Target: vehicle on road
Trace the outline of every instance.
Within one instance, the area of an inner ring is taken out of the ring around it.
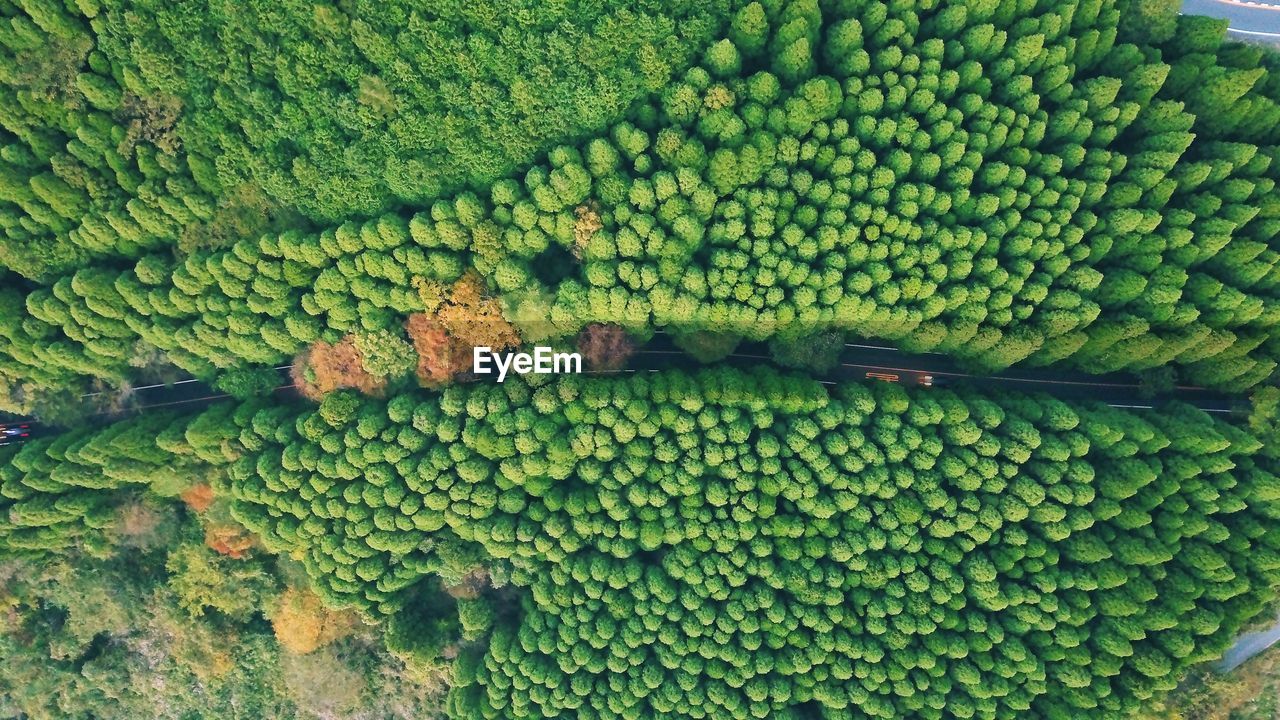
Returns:
[[[932,374],[908,371],[907,380],[906,384],[912,384],[922,387],[931,387],[944,384],[941,378],[937,378]],[[865,372],[865,378],[869,380],[877,380],[896,383],[903,382],[903,376],[897,373],[892,372],[872,371]]]
[[[874,379],[889,382],[899,382],[900,376],[896,374],[888,373],[884,373],[872,371],[868,371],[865,376],[868,379]]]
[[[22,442],[30,437],[30,426],[26,424],[19,424],[17,425],[0,425],[0,446],[8,445],[17,442]]]

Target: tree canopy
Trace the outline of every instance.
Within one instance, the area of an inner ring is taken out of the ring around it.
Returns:
[[[266,717],[881,720],[1122,720],[1168,693],[1193,665],[1216,657],[1280,587],[1280,450],[1276,450],[1280,332],[1280,54],[1226,39],[1224,22],[1179,13],[1174,0],[467,0],[0,0],[0,418],[37,416],[42,433],[0,440],[0,718]],[[972,376],[1020,365],[1093,373],[1128,372],[1138,392],[1252,391],[1252,412],[1215,416],[1160,397],[1150,410],[987,390],[835,381],[830,372],[853,339],[948,356]],[[535,344],[580,352],[587,376],[469,378],[472,347],[517,350]],[[186,375],[204,409],[118,417],[85,409]],[[702,371],[628,372],[628,360],[661,331]]]
[[[300,32],[292,9],[203,12],[184,6],[123,15],[105,8],[89,22],[60,11],[27,29],[36,36],[91,33],[104,50],[85,51],[140,98],[186,97],[173,144],[147,124],[131,136],[118,117],[69,100],[59,106],[63,139],[98,122],[130,142],[146,176],[178,193],[190,171],[205,205],[238,201],[229,188],[256,181],[272,207],[303,211],[330,226],[300,225],[269,209],[216,242],[179,249],[172,229],[207,222],[219,211],[139,189],[56,202],[53,188],[76,189],[62,175],[37,172],[13,191],[11,270],[39,281],[5,283],[0,351],[13,362],[7,384],[61,388],[94,376],[118,383],[149,350],[203,378],[227,369],[276,363],[318,340],[334,343],[349,333],[401,333],[410,316],[429,309],[425,291],[474,270],[509,322],[531,339],[572,336],[592,324],[616,324],[639,338],[661,327],[685,334],[788,340],[829,332],[890,339],[910,350],[951,353],[981,368],[1060,363],[1095,372],[1175,366],[1187,382],[1230,389],[1253,387],[1275,369],[1276,158],[1280,89],[1274,52],[1223,42],[1222,23],[1192,15],[1131,22],[1133,3],[1119,0],[943,4],[794,1],[740,6],[722,29],[713,20],[637,23],[641,29],[722,38],[699,49],[692,68],[663,70],[661,88],[637,77],[572,138],[566,129],[541,134],[498,123],[529,147],[470,179],[472,189],[415,181],[396,211],[362,220],[388,203],[386,190],[373,191],[366,211],[308,211],[325,193],[295,176],[311,163],[351,164],[385,121],[351,127],[363,139],[341,154],[297,128],[263,152],[255,139],[348,107],[347,101],[311,102],[309,92],[340,92],[318,68],[286,98],[262,90],[266,77],[223,89],[228,79],[193,80],[202,73],[247,71],[241,64],[196,61],[223,50],[199,41],[178,46],[145,29],[154,21],[169,33],[247,22],[260,29],[217,36],[269,45],[276,67],[286,67],[272,38]],[[76,266],[94,252],[75,225],[118,206],[133,214],[105,226],[150,228],[154,239],[93,245],[120,262]],[[408,21],[403,53],[460,20],[415,25],[417,15],[391,3],[349,25],[369,43],[392,18]],[[58,158],[19,148],[84,144],[31,133],[8,152],[32,172]],[[23,253],[77,244],[66,262],[31,266]],[[360,194],[344,169],[307,174]],[[23,90],[13,112],[37,112],[31,90]],[[381,167],[363,177],[376,185],[401,176]],[[317,5],[304,22],[324,28],[328,11]],[[390,45],[381,56],[368,46],[361,52],[400,68]],[[498,51],[476,34],[466,52]],[[269,130],[255,119],[265,112],[283,126]],[[501,28],[498,13],[476,27]],[[129,32],[147,38],[124,48]],[[590,30],[615,33],[611,20]]]
[[[132,455],[158,459],[163,448],[220,473],[233,517],[258,535],[267,551],[300,559],[320,599],[383,625],[389,647],[425,663],[455,645],[450,716],[521,718],[583,713],[603,717],[846,717],[920,718],[1119,717],[1174,686],[1185,667],[1220,653],[1237,630],[1268,603],[1280,578],[1275,462],[1249,432],[1181,404],[1141,413],[1030,396],[848,384],[831,391],[801,376],[723,369],[614,378],[542,377],[375,399],[340,390],[312,410],[248,401],[177,421],[154,443],[140,442]],[[33,440],[13,458],[0,489],[10,523],[0,529],[5,554],[93,549],[92,534],[60,529],[101,526],[82,507],[111,507],[115,487],[67,491],[63,486],[100,445],[124,449],[126,434],[110,429],[76,442]],[[194,582],[175,586],[197,603],[235,612]],[[464,591],[477,570],[518,593]],[[32,528],[58,529],[59,542],[32,543]]]

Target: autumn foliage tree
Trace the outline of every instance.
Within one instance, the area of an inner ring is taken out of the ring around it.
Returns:
[[[286,588],[276,601],[270,613],[271,622],[276,638],[288,652],[296,654],[307,654],[351,633],[358,622],[354,615],[329,609],[323,606],[318,596],[307,589]]]
[[[417,364],[416,373],[419,380],[425,387],[436,387],[446,384],[455,374],[465,371],[470,362],[470,358],[461,344],[453,340],[444,326],[440,321],[425,313],[415,313],[406,320],[406,329],[417,356]]]
[[[447,292],[439,284],[423,284],[418,287],[430,312],[412,314],[406,322],[406,329],[418,357],[417,372],[420,382],[429,387],[445,384],[455,375],[471,368],[473,348],[484,346],[497,351],[520,345],[519,331],[504,317],[500,302],[488,294],[480,277],[474,273],[466,273]]]
[[[625,367],[630,357],[635,351],[635,344],[624,329],[616,325],[593,323],[584,328],[577,338],[577,348],[583,359],[586,368],[597,371],[608,372],[615,372]]]
[[[305,396],[317,400],[339,388],[352,388],[368,394],[379,393],[385,386],[385,378],[374,375],[365,368],[365,363],[353,336],[348,336],[335,343],[319,341],[295,358],[291,372],[296,388]]]

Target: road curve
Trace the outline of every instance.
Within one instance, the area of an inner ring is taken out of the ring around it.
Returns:
[[[1229,20],[1229,33],[1240,38],[1255,38],[1280,42],[1280,0],[1183,0],[1181,11],[1185,14],[1205,15]]]
[[[1280,641],[1280,616],[1273,623],[1264,629],[1243,634],[1235,642],[1218,661],[1214,662],[1211,666],[1216,672],[1223,673],[1229,672],[1253,657],[1268,649]]]

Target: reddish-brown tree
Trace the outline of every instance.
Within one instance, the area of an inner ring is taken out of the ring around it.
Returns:
[[[234,559],[240,559],[245,557],[254,544],[254,540],[243,528],[233,525],[210,524],[206,527],[205,538],[205,544],[216,552]]]
[[[213,502],[214,498],[214,493],[212,487],[206,483],[200,483],[189,488],[181,494],[180,498],[191,510],[197,513],[201,513],[208,509]]]
[[[352,388],[366,394],[375,395],[383,390],[386,383],[385,379],[378,378],[366,371],[353,337],[347,336],[335,345],[319,340],[296,358],[291,374],[295,386],[304,396],[316,400],[338,388]]]
[[[406,325],[406,330],[418,356],[417,371],[418,378],[423,385],[433,387],[447,383],[453,375],[466,369],[467,357],[456,340],[451,337],[441,322],[433,316],[423,313],[409,315]]]
[[[411,315],[406,322],[406,330],[418,355],[417,375],[423,384],[430,387],[448,383],[453,376],[470,368],[473,347],[486,346],[496,350],[517,346],[521,342],[518,330],[503,316],[499,302],[486,294],[482,279],[476,273],[468,272],[454,284],[447,299],[440,302],[434,314],[422,313]]]
[[[634,343],[621,326],[609,324],[591,323],[578,336],[577,347],[587,367],[592,370],[611,372],[620,370],[624,367],[635,350]]]

